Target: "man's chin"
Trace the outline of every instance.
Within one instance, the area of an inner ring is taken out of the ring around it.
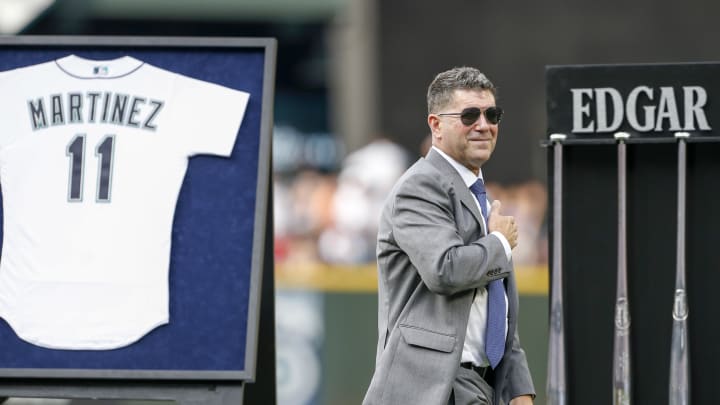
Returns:
[[[478,153],[474,155],[472,160],[472,164],[476,165],[481,166],[490,159],[491,155],[491,153]]]
[[[471,168],[471,170],[475,171],[476,169],[479,170],[487,160],[488,159],[483,159],[485,160],[474,160],[470,163],[469,168]]]

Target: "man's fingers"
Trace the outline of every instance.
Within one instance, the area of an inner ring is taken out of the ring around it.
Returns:
[[[501,202],[498,200],[494,200],[492,203],[491,209],[493,213],[499,214],[499,211],[501,207]]]

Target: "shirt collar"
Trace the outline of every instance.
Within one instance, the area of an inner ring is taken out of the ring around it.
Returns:
[[[442,156],[446,160],[450,163],[452,167],[456,170],[463,180],[465,184],[469,187],[477,181],[477,179],[483,179],[482,170],[479,170],[479,176],[477,176],[469,169],[455,160],[437,147],[433,145],[432,148]]]

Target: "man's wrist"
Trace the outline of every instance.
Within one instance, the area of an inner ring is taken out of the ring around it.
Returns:
[[[503,246],[508,261],[510,261],[512,257],[512,250],[510,245],[506,238],[503,234],[498,231],[494,231],[490,234],[495,235],[500,241]]]

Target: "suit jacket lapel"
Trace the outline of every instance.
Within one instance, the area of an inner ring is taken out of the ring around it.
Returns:
[[[470,190],[465,184],[462,178],[452,165],[441,155],[431,148],[430,151],[426,157],[426,160],[439,170],[446,178],[450,180],[454,187],[457,195],[460,199],[461,203],[469,209],[475,219],[483,230],[483,234],[487,234],[486,225],[482,218],[478,205],[474,196]]]

